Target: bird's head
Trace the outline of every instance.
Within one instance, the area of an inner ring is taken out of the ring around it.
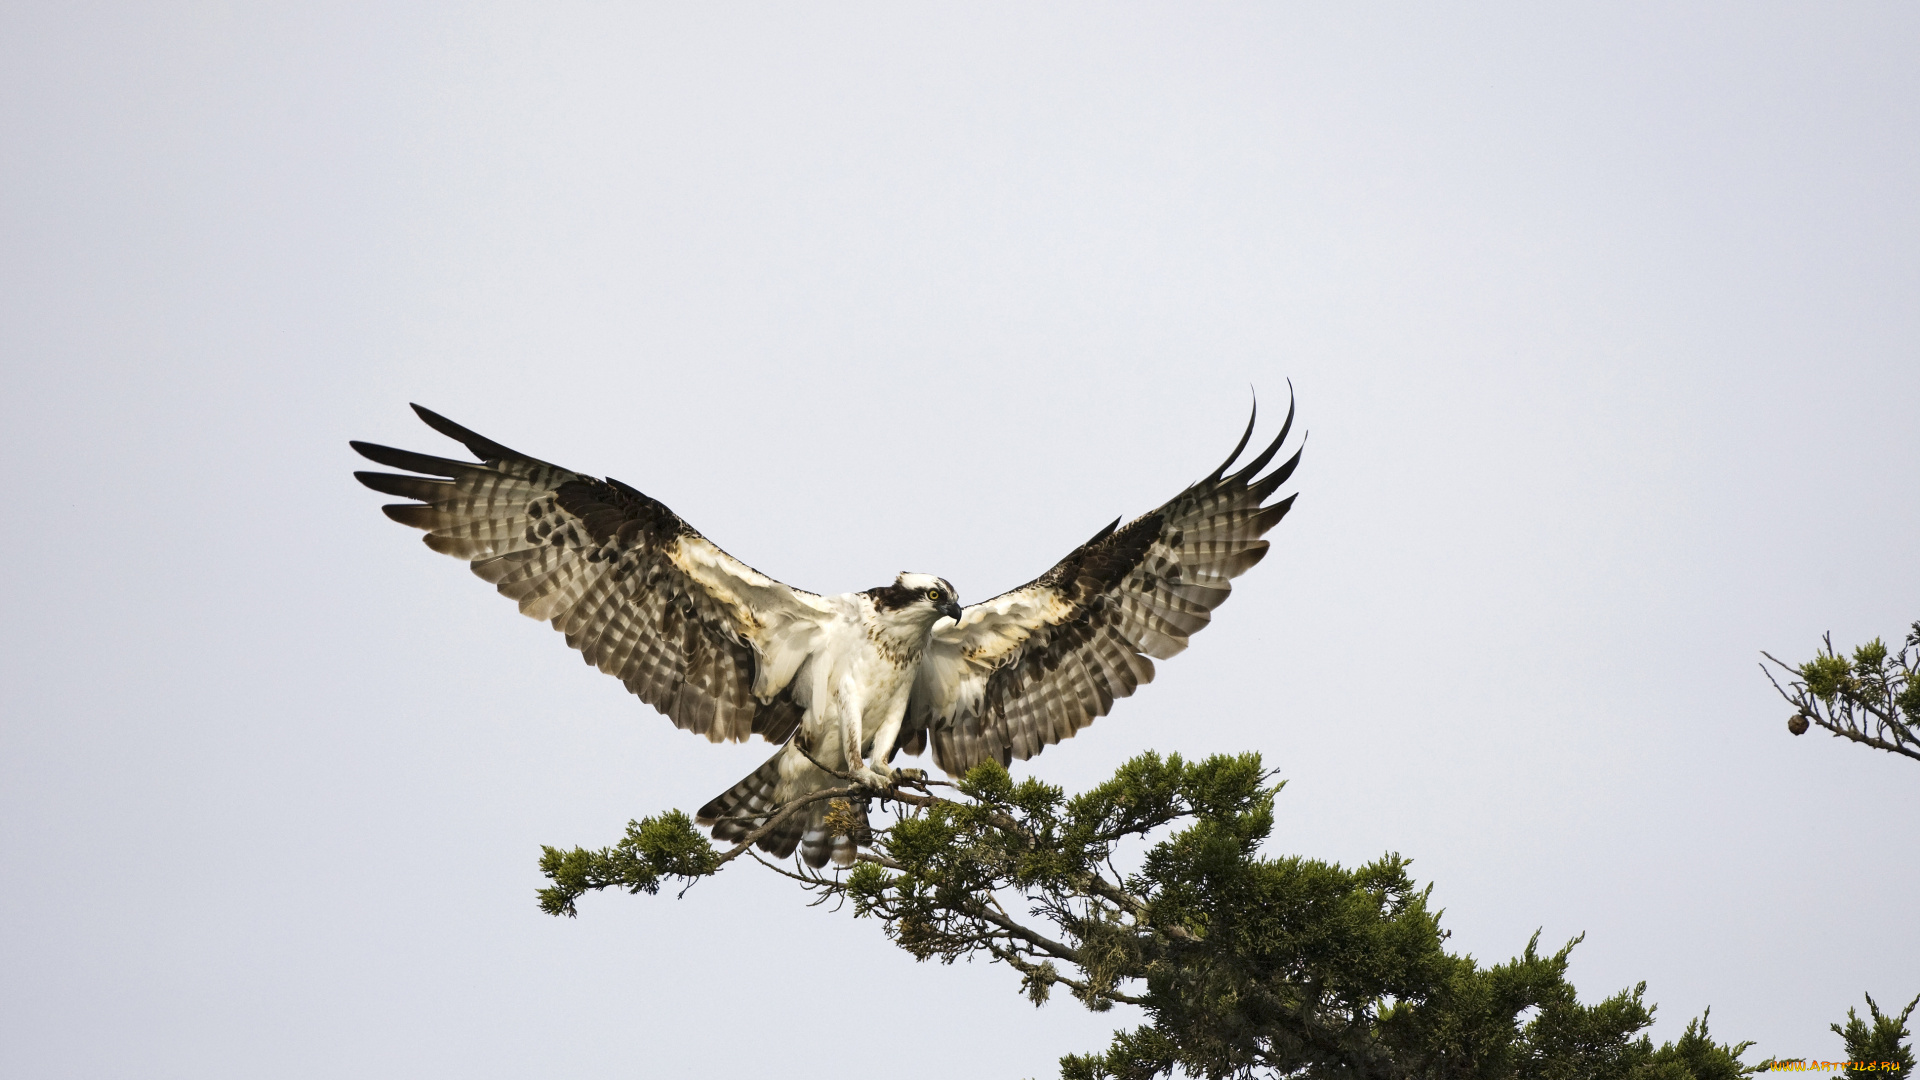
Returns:
[[[904,608],[918,607],[933,613],[936,618],[943,615],[959,621],[963,613],[952,585],[945,579],[926,574],[901,572],[896,578],[889,598],[893,606]]]

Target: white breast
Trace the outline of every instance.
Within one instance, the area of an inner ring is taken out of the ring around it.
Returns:
[[[839,709],[852,704],[860,709],[862,734],[868,738],[890,718],[903,714],[924,644],[924,630],[919,630],[920,641],[906,628],[887,625],[884,618],[876,618],[871,602],[857,593],[830,597],[837,614],[818,639],[809,667],[813,682],[811,700],[816,711],[825,702],[836,721]]]

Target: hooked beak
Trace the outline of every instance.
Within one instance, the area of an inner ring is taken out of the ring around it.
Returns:
[[[940,613],[952,618],[957,624],[962,620],[963,610],[956,601],[950,599],[939,609]]]

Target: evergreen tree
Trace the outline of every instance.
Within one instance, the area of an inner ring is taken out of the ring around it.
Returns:
[[[1850,1065],[1847,1074],[1850,1078],[1869,1077],[1881,1080],[1890,1077],[1911,1080],[1915,1066],[1915,1060],[1908,1038],[1907,1021],[1920,1001],[1919,995],[1896,1016],[1885,1015],[1868,994],[1866,998],[1872,1023],[1864,1022],[1850,1006],[1845,1027],[1837,1023],[1829,1026],[1843,1040]]]
[[[1854,742],[1920,760],[1920,679],[1915,678],[1920,661],[1920,620],[1914,623],[1899,652],[1893,655],[1879,638],[1855,649],[1851,661],[1833,650],[1830,633],[1814,659],[1791,666],[1766,653],[1761,654],[1789,678],[1784,688],[1765,664],[1760,665],[1778,693],[1796,709],[1787,722],[1789,731],[1797,737],[1815,725]]]
[[[1149,753],[1128,762],[1106,783],[1073,797],[1034,778],[1016,782],[998,764],[981,765],[955,786],[932,780],[890,796],[899,811],[892,825],[861,836],[868,845],[852,870],[834,876],[766,864],[822,897],[845,897],[854,916],[875,920],[895,943],[921,960],[985,956],[1011,967],[1036,1005],[1061,988],[1096,1012],[1124,1002],[1144,1009],[1148,1023],[1117,1033],[1105,1051],[1062,1058],[1062,1078],[1228,1077],[1731,1080],[1757,1071],[1740,1060],[1750,1043],[1716,1044],[1702,1015],[1677,1040],[1656,1048],[1643,1032],[1654,1016],[1642,984],[1587,1006],[1564,977],[1573,943],[1542,953],[1536,935],[1519,957],[1489,966],[1446,950],[1441,920],[1397,853],[1353,869],[1306,858],[1262,856],[1280,786],[1255,755],[1219,756],[1195,763]],[[621,843],[598,851],[546,849],[541,866],[553,883],[539,894],[543,910],[571,916],[584,893],[609,887],[654,894],[669,879],[688,886],[751,851],[750,842],[814,800],[835,800],[829,820],[851,835],[866,828],[861,789],[848,785],[790,805],[738,846],[719,852],[678,811],[631,824]]]

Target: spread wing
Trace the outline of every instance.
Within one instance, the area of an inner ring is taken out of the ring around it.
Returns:
[[[464,444],[480,461],[455,461],[357,441],[350,444],[361,456],[411,474],[357,472],[360,482],[377,491],[418,501],[383,507],[389,518],[426,531],[425,543],[436,551],[469,560],[475,573],[518,602],[521,613],[551,622],[588,663],[621,680],[630,691],[668,716],[676,726],[718,740],[742,741],[755,733],[784,742],[801,720],[805,702],[794,699],[794,679],[828,610],[820,598],[768,578],[713,545],[667,507],[619,481],[587,476],[520,454],[416,405],[414,409],[430,427]]]
[[[1166,659],[1181,651],[1230,593],[1230,581],[1264,558],[1269,543],[1260,538],[1289,511],[1295,497],[1262,505],[1298,466],[1299,451],[1267,475],[1259,475],[1284,443],[1294,418],[1292,405],[1274,442],[1231,476],[1225,473],[1246,447],[1254,420],[1226,463],[1160,507],[1122,527],[1117,521],[1084,543],[1040,578],[1020,588],[967,608],[958,624],[940,623],[919,670],[902,733],[902,749],[917,754],[929,738],[939,767],[956,775],[985,760],[1027,759],[1078,731],[1154,676],[1153,659]]]

